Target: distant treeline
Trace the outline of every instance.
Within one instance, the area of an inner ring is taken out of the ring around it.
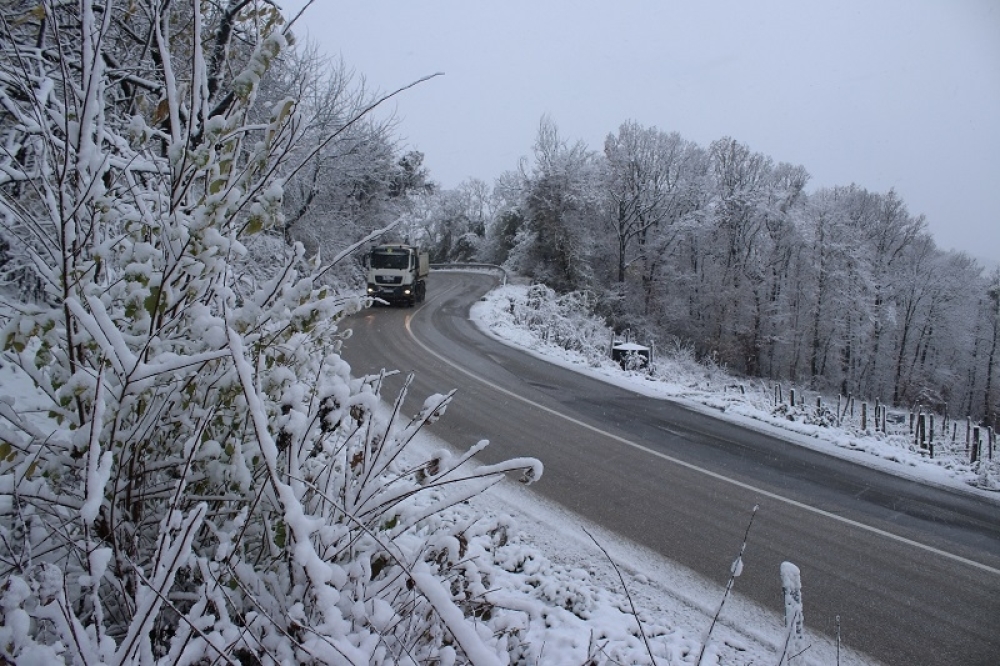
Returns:
[[[856,185],[805,191],[809,176],[804,167],[776,162],[729,137],[705,147],[673,134],[627,122],[606,139],[603,152],[561,139],[553,121],[543,118],[531,160],[499,178],[491,188],[478,180],[429,196],[414,211],[408,234],[429,246],[433,261],[478,260],[500,263],[560,292],[591,291],[598,311],[614,326],[655,342],[677,337],[734,371],[904,405],[919,404],[995,422],[1000,396],[995,375],[1000,317],[1000,271],[988,272],[968,255],[938,249],[922,217],[911,214],[897,192],[875,193]]]

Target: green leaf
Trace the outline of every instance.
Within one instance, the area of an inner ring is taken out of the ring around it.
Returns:
[[[159,287],[155,287],[150,291],[150,295],[144,299],[144,309],[148,312],[151,317],[154,317],[156,313],[160,291]]]
[[[286,526],[284,522],[279,522],[275,530],[275,535],[274,542],[276,546],[283,549],[285,547],[287,535],[286,534]]]

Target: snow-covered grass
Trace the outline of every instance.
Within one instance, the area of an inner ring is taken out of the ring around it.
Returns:
[[[546,360],[647,396],[682,402],[687,406],[781,437],[785,440],[922,482],[957,488],[1000,500],[1000,451],[994,450],[992,461],[984,443],[981,460],[971,464],[965,445],[965,423],[960,424],[956,441],[952,441],[950,426],[946,437],[936,432],[934,457],[915,443],[905,414],[902,424],[890,424],[886,432],[876,431],[870,414],[864,430],[860,424],[861,404],[856,403],[852,417],[845,402],[837,409],[837,398],[823,397],[823,409],[816,408],[816,394],[790,408],[787,387],[782,392],[783,401],[776,406],[773,385],[731,376],[718,366],[697,363],[691,351],[681,346],[658,350],[651,370],[625,371],[607,355],[611,332],[601,328],[597,319],[572,309],[575,303],[564,303],[549,293],[547,303],[544,288],[511,284],[495,289],[473,307],[472,317],[488,335]]]

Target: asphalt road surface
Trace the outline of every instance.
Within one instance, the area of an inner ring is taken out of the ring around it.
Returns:
[[[413,309],[377,307],[353,316],[347,324],[355,332],[343,351],[355,375],[398,369],[402,374],[389,380],[382,397],[392,400],[406,373],[416,372],[406,413],[415,412],[427,395],[459,389],[445,416],[433,426],[433,433],[463,450],[483,438],[492,443],[478,458],[487,463],[518,456],[534,456],[545,464],[544,478],[532,487],[537,493],[724,586],[754,506],[759,505],[735,591],[779,613],[783,609],[779,573],[780,562],[791,561],[801,569],[807,630],[834,636],[839,614],[843,644],[888,664],[1000,665],[1000,501],[923,485],[830,457],[663,400],[644,397],[541,361],[486,337],[468,320],[468,308],[496,283],[494,277],[477,273],[435,272],[429,278],[427,301]]]

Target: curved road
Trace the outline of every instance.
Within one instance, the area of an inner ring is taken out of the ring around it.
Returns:
[[[437,272],[431,275],[427,302],[415,309],[372,308],[346,322],[356,332],[343,351],[355,375],[400,369],[402,376],[390,378],[382,396],[391,400],[409,370],[416,373],[408,411],[416,411],[426,395],[459,389],[445,417],[433,426],[434,434],[463,449],[484,438],[492,444],[478,457],[486,463],[517,456],[537,456],[545,465],[544,477],[532,488],[546,497],[723,585],[744,533],[752,506],[759,504],[736,591],[780,613],[782,601],[778,572],[781,561],[795,562],[802,574],[807,629],[833,635],[840,615],[843,643],[887,664],[1000,664],[1000,503],[967,494],[924,486],[824,455],[666,401],[644,397],[543,362],[484,336],[468,319],[468,308],[495,284],[493,277],[481,274]]]

